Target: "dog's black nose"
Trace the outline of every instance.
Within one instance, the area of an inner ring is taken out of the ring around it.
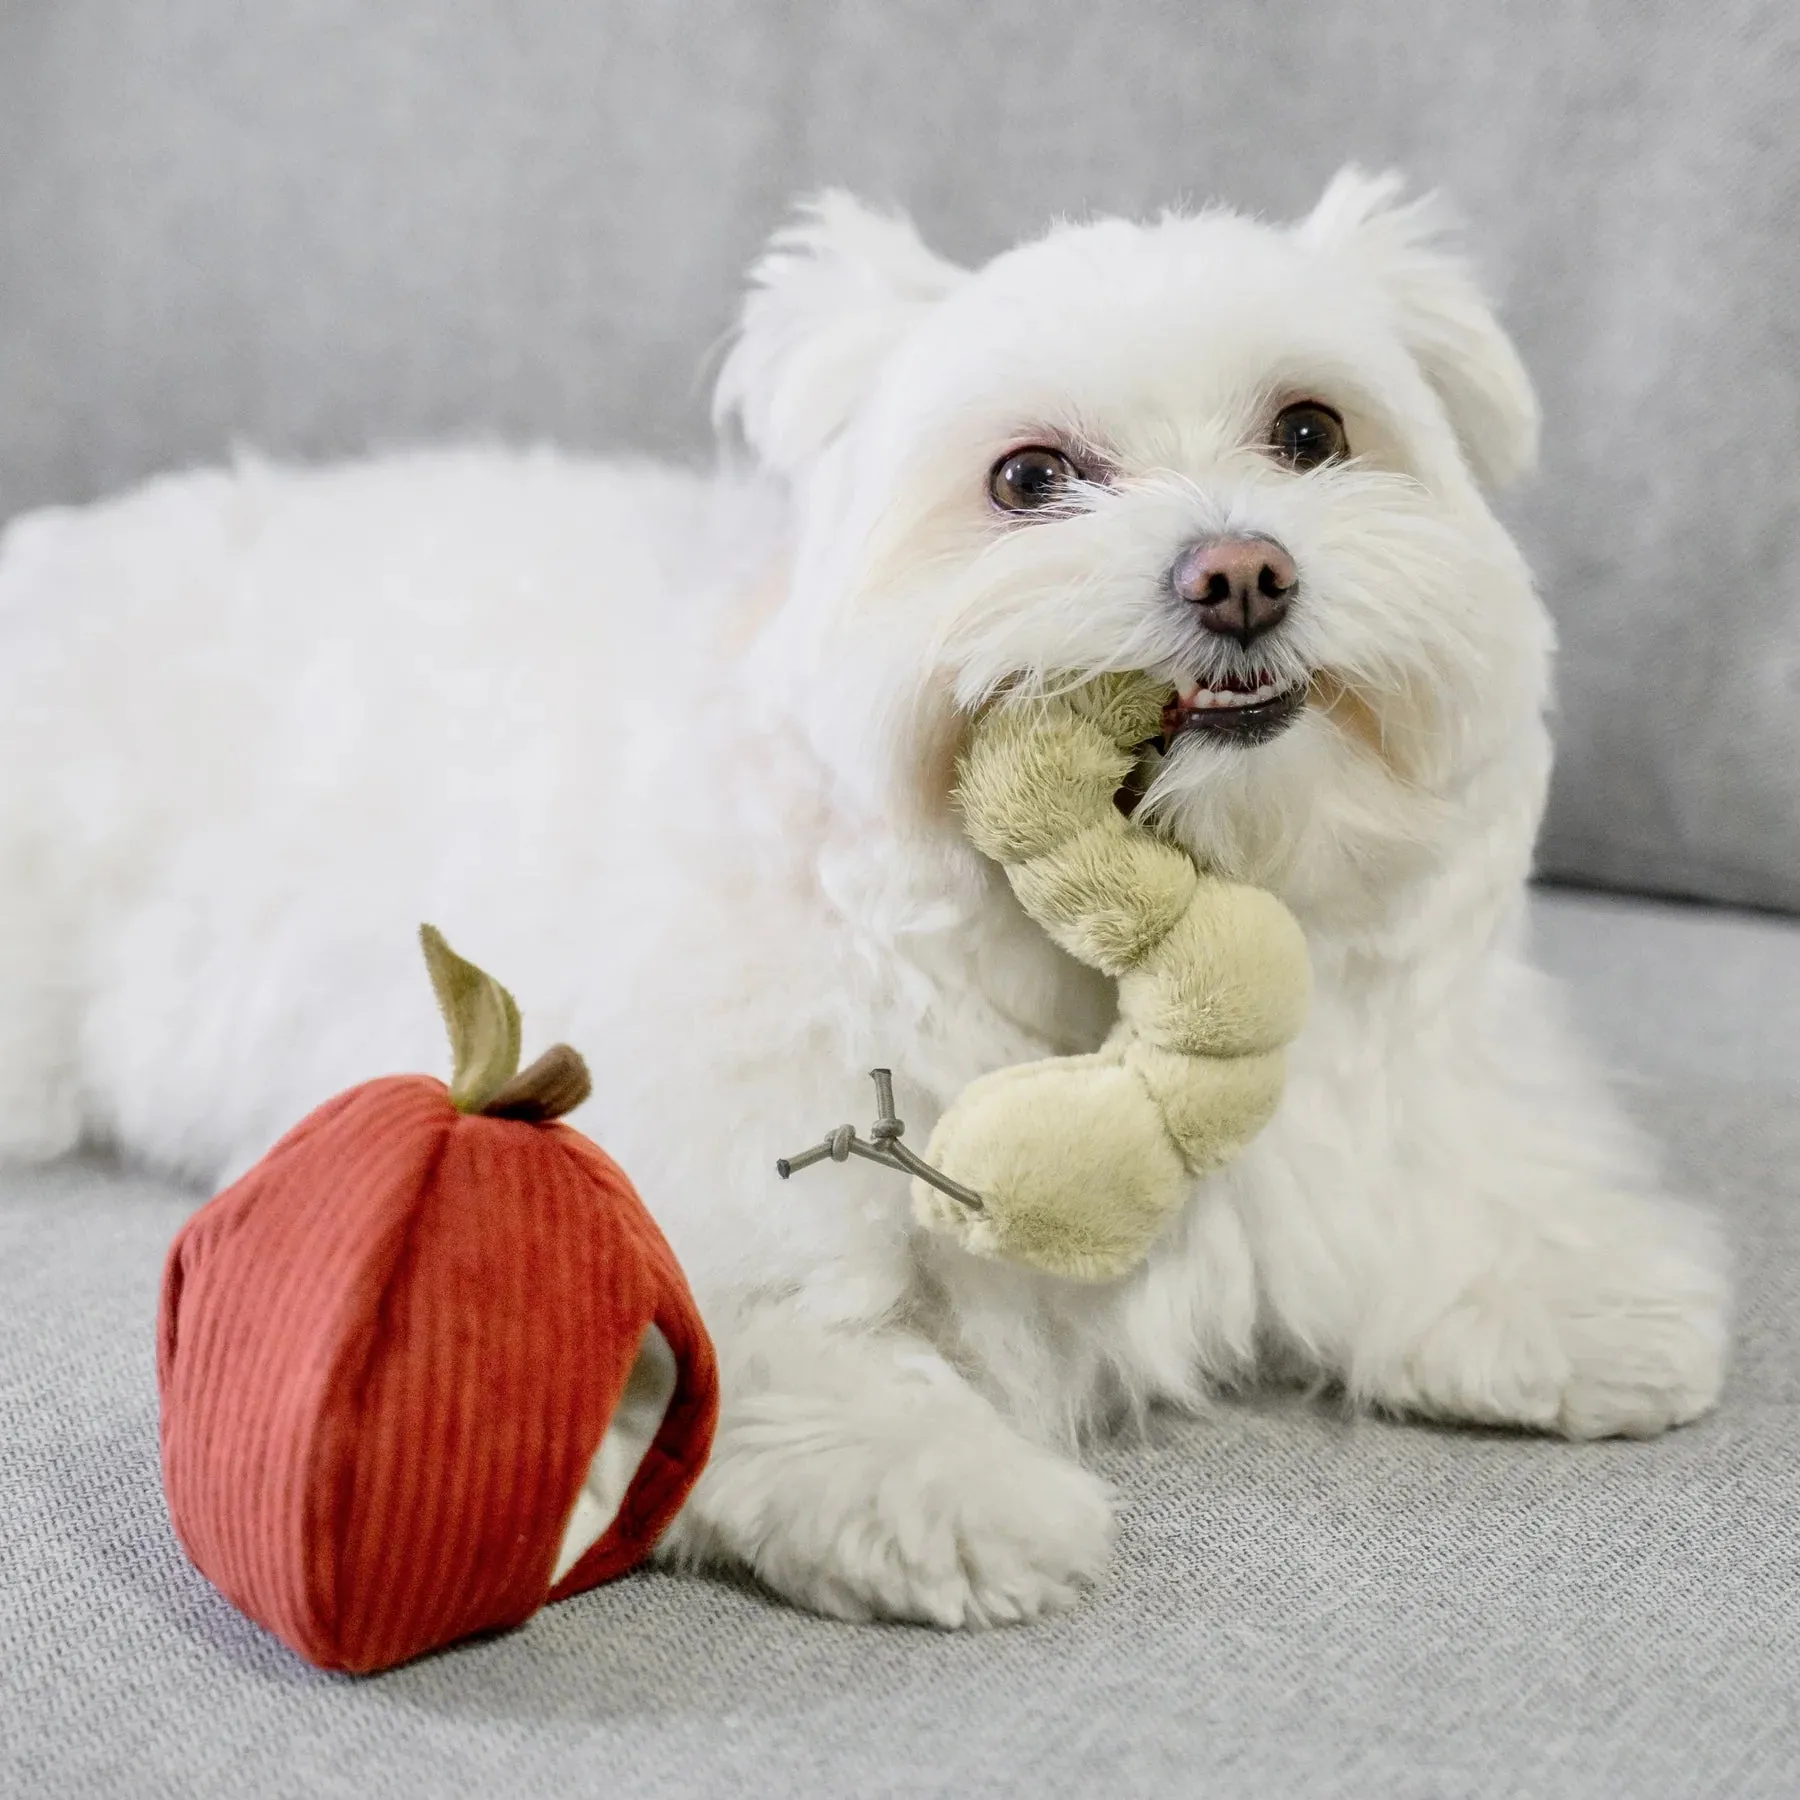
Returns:
[[[1171,584],[1178,598],[1193,604],[1206,630],[1236,638],[1244,648],[1284,619],[1299,576],[1292,558],[1282,546],[1268,538],[1247,535],[1201,539],[1181,554],[1171,572]]]

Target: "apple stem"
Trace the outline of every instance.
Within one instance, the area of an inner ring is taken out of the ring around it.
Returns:
[[[593,1086],[585,1060],[568,1044],[558,1044],[547,1050],[525,1069],[515,1075],[480,1109],[481,1116],[507,1118],[535,1123],[550,1122],[573,1110],[589,1097]]]

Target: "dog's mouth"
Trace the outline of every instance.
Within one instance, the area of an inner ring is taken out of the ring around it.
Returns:
[[[1228,675],[1180,690],[1163,711],[1164,740],[1171,746],[1179,737],[1193,732],[1242,745],[1257,745],[1275,738],[1298,718],[1307,701],[1308,683],[1304,678],[1286,684],[1267,674]]]

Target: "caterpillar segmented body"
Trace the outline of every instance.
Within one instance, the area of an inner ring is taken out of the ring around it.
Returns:
[[[1157,733],[1167,690],[1143,675],[1108,675],[1066,693],[1003,701],[978,718],[959,765],[956,798],[973,844],[1003,867],[1022,905],[1057,944],[1119,983],[1119,1022],[1098,1052],[1004,1068],[970,1084],[937,1124],[927,1160],[985,1198],[978,1214],[915,1181],[915,1214],[975,1253],[1021,1261],[1057,1274],[1091,1280],[1113,1279],[1138,1265],[1197,1177],[1232,1160],[1274,1114],[1284,1083],[1284,1049],[1304,1020],[1310,986],[1305,944],[1297,923],[1273,894],[1206,874],[1181,849],[1126,819],[1114,802],[1140,744]]]

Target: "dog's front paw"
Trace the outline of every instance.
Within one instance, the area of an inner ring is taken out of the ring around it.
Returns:
[[[1722,1384],[1728,1341],[1728,1295],[1721,1252],[1709,1229],[1692,1220],[1691,1241],[1644,1250],[1545,1251],[1504,1276],[1493,1275],[1471,1289],[1422,1336],[1404,1360],[1404,1373],[1388,1398],[1411,1410],[1435,1416],[1537,1429],[1579,1439],[1652,1436],[1701,1416],[1715,1404]]]
[[[722,1429],[705,1477],[662,1549],[675,1562],[742,1561],[766,1585],[796,1603],[839,1618],[910,1620],[950,1629],[1023,1622],[1068,1607],[1103,1573],[1114,1525],[1108,1490],[1097,1477],[1020,1437],[985,1408],[952,1422],[932,1412],[884,1419],[863,1417],[834,1402],[807,1396],[763,1395]]]
[[[1566,1322],[1570,1369],[1560,1393],[1554,1429],[1570,1438],[1649,1437],[1702,1416],[1717,1403],[1725,1371],[1728,1333],[1727,1312],[1722,1295],[1714,1302],[1640,1306],[1634,1310],[1586,1315]]]

